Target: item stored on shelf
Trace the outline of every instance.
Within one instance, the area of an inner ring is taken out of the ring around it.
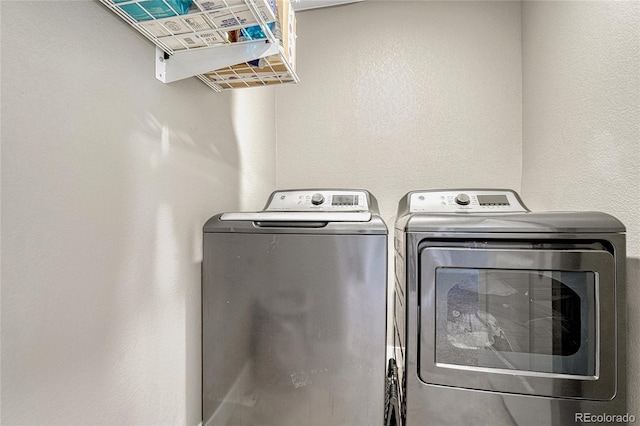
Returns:
[[[275,84],[296,82],[295,71],[295,33],[296,25],[295,14],[289,0],[276,0],[277,8],[275,12],[278,24],[273,27],[269,26],[281,47],[281,53],[279,54],[249,61],[226,68],[215,70],[204,74],[202,80],[224,89],[264,86]],[[229,32],[231,42],[242,41],[243,32],[246,28]]]
[[[255,25],[250,27],[244,28],[241,29],[243,37],[244,37],[250,40],[254,40],[268,38],[264,31],[260,25]],[[277,30],[275,29],[280,26],[277,5],[275,0],[266,0],[274,15],[274,22],[268,22],[267,26],[274,36],[279,39],[276,34]]]
[[[130,16],[130,17],[139,22],[170,17],[178,15],[182,15],[187,13],[192,3],[192,0],[147,0],[136,2],[130,2],[127,0],[112,0],[116,3],[127,3],[118,7]]]
[[[263,86],[275,84],[288,83],[296,82],[296,80],[284,63],[282,55],[274,55],[259,59],[260,65],[259,67],[252,66],[250,62],[238,64],[227,68],[217,70],[204,74],[203,77],[210,83],[214,84],[222,89],[226,89]]]
[[[166,83],[193,76],[197,77],[210,87],[217,91],[234,88],[260,86],[282,83],[297,83],[299,79],[295,73],[295,16],[288,0],[99,0],[156,45],[156,78]]]
[[[201,39],[199,35],[191,34],[184,34],[180,35],[172,36],[160,38],[157,40],[173,50],[179,50],[187,48],[203,47],[208,45],[205,41]]]
[[[192,33],[196,31],[211,30],[212,28],[201,15],[186,15],[188,16],[166,18],[166,19],[148,21],[138,24],[151,33],[154,37],[161,37],[178,34]]]
[[[218,9],[222,9],[234,6],[245,4],[243,0],[196,0],[200,6],[202,10],[209,11],[217,10]]]
[[[281,34],[276,34],[280,41],[284,51],[284,56],[294,72],[296,68],[295,52],[296,50],[296,20],[294,11],[289,0],[277,0],[278,15],[280,26]]]
[[[259,25],[249,27],[240,29],[241,35],[238,41],[254,40],[263,39],[267,38],[267,36],[262,29],[263,28]],[[267,25],[273,34],[275,28],[275,22],[271,22],[267,24]]]
[[[233,27],[258,24],[254,15],[248,8],[239,8],[235,9],[226,9],[214,11],[207,14],[216,27],[221,28],[229,28]],[[257,8],[261,18],[266,22],[272,21],[276,18],[273,15],[269,16],[265,11],[266,8]]]
[[[252,66],[255,67],[262,69],[266,68],[269,65],[268,60],[267,58],[261,58],[251,61],[249,61],[246,63]]]

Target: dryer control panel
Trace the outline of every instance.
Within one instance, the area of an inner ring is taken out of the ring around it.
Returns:
[[[302,190],[280,191],[274,192],[264,211],[335,211],[339,212],[352,211],[369,211],[367,192],[363,191],[339,190],[328,190],[320,189],[318,190]]]
[[[526,212],[530,211],[524,205],[517,194],[513,190],[489,189],[485,190],[473,189],[460,189],[456,190],[448,190],[416,191],[411,194],[409,200],[409,212],[414,213],[503,213]]]

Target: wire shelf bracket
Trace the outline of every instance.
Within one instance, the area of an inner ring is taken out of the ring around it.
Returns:
[[[279,53],[279,45],[265,40],[258,40],[233,44],[228,44],[217,47],[188,51],[177,51],[168,56],[161,48],[156,47],[156,67],[155,72],[156,78],[164,83],[168,83],[200,75],[212,70],[231,66],[242,62],[246,62],[277,54]]]

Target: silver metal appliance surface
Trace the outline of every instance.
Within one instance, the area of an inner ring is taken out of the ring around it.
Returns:
[[[383,420],[385,378],[387,242],[387,228],[379,215],[376,199],[365,190],[312,189],[277,191],[272,194],[264,210],[259,212],[222,213],[213,217],[204,225],[204,248],[202,293],[203,337],[203,425],[380,425]]]
[[[409,425],[511,424],[518,425],[561,425],[597,422],[607,423],[628,421],[626,381],[625,228],[616,218],[600,212],[530,212],[513,190],[461,190],[409,192],[400,202],[395,228],[396,274],[393,308],[393,343],[397,375],[400,422]]]

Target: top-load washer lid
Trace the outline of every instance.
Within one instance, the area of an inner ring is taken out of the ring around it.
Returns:
[[[386,233],[386,227],[379,216],[377,202],[369,192],[364,190],[338,189],[297,189],[275,191],[270,196],[264,210],[255,212],[231,212],[223,213],[214,217],[205,224],[205,232],[240,232],[274,228],[305,229],[309,231],[316,229],[326,232],[331,231],[335,233]]]

